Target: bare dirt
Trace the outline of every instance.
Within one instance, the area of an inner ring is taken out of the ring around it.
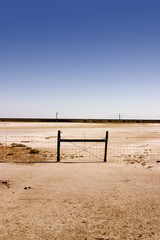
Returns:
[[[59,163],[55,162],[51,163],[31,163],[24,164],[16,163],[16,155],[12,154],[10,162],[0,163],[0,240],[20,240],[24,239],[31,240],[71,240],[69,239],[78,240],[124,240],[136,240],[140,239],[147,240],[160,240],[160,170],[159,163],[155,160],[155,156],[159,159],[159,155],[156,154],[151,162],[142,157],[145,163],[134,161],[134,165],[130,159],[125,162],[121,155],[121,160],[116,162],[111,159],[106,163],[102,161],[95,163],[90,162],[84,163],[76,161],[70,163],[63,161]],[[11,132],[9,141],[10,150],[26,152],[30,156],[39,156],[39,153],[33,155],[29,153],[30,150],[23,146],[19,147],[17,146],[11,147],[11,143],[18,142],[27,146],[35,148],[34,138],[38,136],[38,144],[44,142],[49,144],[55,138],[46,139],[46,137],[56,136],[58,128],[67,133],[66,136],[73,135],[77,131],[89,131],[92,136],[96,135],[101,137],[101,133],[108,129],[115,137],[117,133],[133,135],[140,131],[141,135],[150,137],[152,145],[156,135],[156,144],[158,144],[157,138],[160,132],[160,125],[156,124],[147,124],[123,125],[112,124],[108,125],[88,124],[50,124],[30,123],[24,124],[16,123],[0,123],[1,136],[7,131]],[[30,139],[24,140],[24,136],[26,136],[26,127],[27,131],[34,130],[34,136],[30,134]],[[5,141],[1,138],[0,142],[4,145]],[[21,141],[30,141],[30,143],[21,143]],[[17,136],[14,131],[21,131]],[[45,130],[39,136],[39,131]]]

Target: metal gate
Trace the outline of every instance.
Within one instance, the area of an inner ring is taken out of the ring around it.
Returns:
[[[105,139],[72,139],[67,139],[61,138],[61,132],[59,129],[58,133],[57,142],[57,162],[60,162],[61,158],[61,143],[69,143],[73,145],[78,148],[78,151],[76,153],[72,153],[70,154],[70,158],[78,157],[77,156],[77,154],[83,152],[85,152],[91,155],[92,156],[97,157],[95,158],[100,159],[99,156],[94,154],[90,151],[91,147],[95,146],[96,143],[104,143],[103,152],[104,153],[103,157],[103,161],[106,162],[107,160],[107,154],[108,136],[108,131],[106,131],[106,134]],[[78,145],[78,143],[92,143],[94,144],[89,146],[85,147],[87,146]]]

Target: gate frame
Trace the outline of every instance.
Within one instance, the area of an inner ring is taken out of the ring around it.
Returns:
[[[60,143],[63,142],[104,142],[105,144],[104,158],[104,162],[107,162],[107,154],[108,138],[108,131],[106,131],[106,135],[105,139],[62,139],[61,136],[61,132],[62,131],[58,130],[57,141],[57,162],[60,162]]]

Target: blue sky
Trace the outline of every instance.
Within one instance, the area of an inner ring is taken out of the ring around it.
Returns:
[[[151,118],[160,119],[160,0],[154,0],[13,0],[0,0],[0,117],[40,117],[53,118],[59,111],[59,117],[64,118],[117,118],[120,112],[123,118]]]

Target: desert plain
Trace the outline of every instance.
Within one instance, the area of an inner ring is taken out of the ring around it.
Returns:
[[[0,240],[73,240],[137,240],[141,239],[146,240],[160,240],[160,235],[160,131],[160,124],[148,124],[138,123],[125,124],[69,123],[34,123],[0,122]],[[82,138],[87,139],[95,138],[100,139],[104,138],[107,130],[109,134],[107,153],[107,162],[103,162],[104,154],[104,144],[95,144],[87,145],[82,142],[79,146],[67,143],[62,144],[61,149],[61,161],[57,163],[57,133],[59,129],[63,138]]]

